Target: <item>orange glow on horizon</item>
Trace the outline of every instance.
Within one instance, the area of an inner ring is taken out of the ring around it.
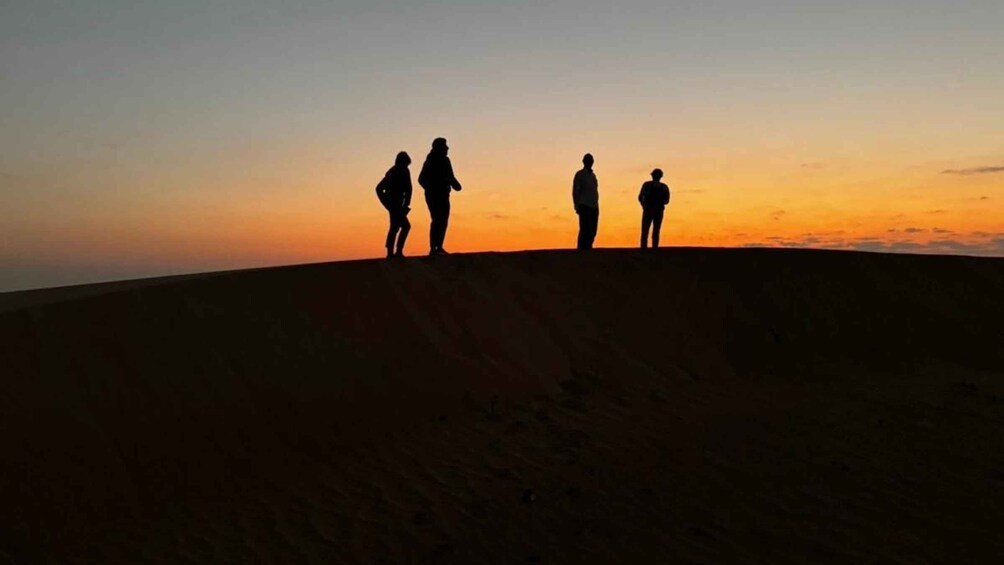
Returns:
[[[1004,175],[967,178],[920,171],[891,180],[875,173],[796,166],[783,175],[771,168],[783,166],[768,159],[765,166],[730,172],[725,179],[710,175],[700,162],[652,163],[665,169],[673,195],[663,228],[663,245],[698,246],[791,245],[813,247],[855,248],[860,242],[921,248],[944,239],[979,246],[1004,234],[1004,212],[995,204]],[[387,219],[370,186],[381,176],[387,163],[372,164],[368,170],[353,169],[348,183],[338,183],[316,162],[301,172],[288,173],[280,184],[270,179],[247,181],[222,176],[182,199],[173,199],[159,207],[138,205],[118,211],[113,221],[78,222],[68,242],[55,227],[41,226],[33,252],[59,257],[105,256],[170,264],[190,264],[207,269],[380,257]],[[491,171],[470,166],[480,160],[452,157],[466,190],[455,194],[446,249],[461,252],[573,248],[578,224],[570,200],[571,178],[578,164],[509,185],[501,184]],[[597,247],[636,247],[641,213],[635,197],[648,168],[604,163],[599,155],[596,170],[600,181],[601,211]],[[421,188],[415,183],[411,218],[413,226],[406,253],[422,256],[427,250],[429,222]],[[416,177],[422,160],[413,156],[412,177]]]

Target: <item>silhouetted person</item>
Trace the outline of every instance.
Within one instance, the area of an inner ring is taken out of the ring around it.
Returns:
[[[591,249],[597,233],[599,212],[598,203],[598,181],[592,169],[594,161],[593,156],[587,153],[582,160],[584,167],[574,175],[572,196],[575,211],[579,218],[579,231],[577,243],[577,249]]]
[[[642,219],[641,246],[642,250],[647,247],[650,225],[652,229],[652,248],[659,248],[660,232],[664,214],[664,209],[670,200],[670,192],[668,186],[660,181],[664,173],[658,168],[651,171],[652,180],[644,183],[641,188],[638,199],[643,209]]]
[[[376,188],[376,192],[379,199],[388,212],[390,225],[386,238],[385,246],[387,250],[387,257],[403,257],[403,250],[411,226],[407,216],[410,210],[410,204],[412,193],[412,185],[409,167],[411,163],[410,155],[403,151],[397,154],[394,166],[389,169]]]
[[[461,191],[462,187],[454,174],[451,162],[447,155],[449,149],[445,138],[436,138],[432,144],[432,148],[425,161],[419,176],[419,183],[425,191],[425,199],[429,209],[431,219],[430,232],[430,255],[444,255],[448,254],[443,247],[450,214],[450,198],[451,190]]]

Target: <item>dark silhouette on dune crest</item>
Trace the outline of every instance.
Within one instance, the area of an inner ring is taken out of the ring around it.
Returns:
[[[594,159],[592,155],[587,153],[582,159],[583,167],[575,175],[573,179],[573,189],[572,193],[574,209],[579,219],[579,230],[577,242],[577,248],[581,250],[592,249],[597,232],[599,212],[598,191],[598,181],[593,171]]]
[[[395,262],[377,260],[298,266],[0,295],[0,563],[266,562],[367,563],[633,563],[814,562],[991,563],[1002,555],[1004,428],[1004,259],[761,249],[676,249],[479,253]]]
[[[643,209],[641,235],[641,249],[647,248],[650,227],[652,230],[652,248],[659,248],[661,226],[663,219],[665,206],[670,202],[670,192],[668,186],[660,181],[663,176],[662,170],[657,168],[653,170],[651,174],[652,180],[644,183],[640,190],[638,199]]]
[[[389,214],[389,220],[390,224],[385,243],[388,258],[403,256],[403,251],[411,226],[407,216],[410,211],[410,205],[412,193],[412,186],[410,174],[408,167],[411,163],[410,155],[403,151],[396,156],[395,164],[385,175],[376,188],[378,198]]]
[[[448,226],[450,211],[450,198],[451,190],[460,191],[462,186],[455,176],[451,162],[448,156],[449,147],[445,138],[437,138],[433,141],[432,148],[425,161],[419,176],[419,183],[425,191],[425,198],[428,206],[431,219],[430,230],[430,255],[443,255],[448,254],[443,247]]]

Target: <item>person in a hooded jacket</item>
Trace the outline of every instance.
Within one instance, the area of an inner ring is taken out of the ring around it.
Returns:
[[[388,258],[397,257],[403,257],[404,246],[411,227],[407,216],[410,210],[410,204],[412,193],[412,183],[408,167],[411,163],[410,155],[403,151],[397,154],[394,166],[390,168],[376,188],[376,193],[381,203],[388,211],[390,224],[385,243]]]
[[[454,174],[451,161],[447,155],[449,148],[445,138],[436,138],[432,144],[432,148],[425,161],[419,176],[419,183],[425,191],[425,197],[429,210],[431,219],[430,232],[430,255],[443,255],[448,254],[443,247],[450,214],[450,194],[452,190],[460,191],[462,187]]]

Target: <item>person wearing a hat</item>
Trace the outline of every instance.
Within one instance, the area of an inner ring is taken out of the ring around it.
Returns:
[[[643,209],[641,237],[641,249],[647,248],[650,226],[652,230],[652,248],[659,248],[660,231],[664,213],[664,209],[670,200],[670,191],[667,185],[659,181],[663,176],[662,170],[657,168],[651,172],[652,180],[644,183],[641,188],[638,199]]]
[[[431,219],[430,232],[430,255],[444,255],[448,254],[443,247],[450,214],[450,198],[451,190],[461,191],[462,187],[454,174],[451,162],[448,156],[449,147],[445,138],[437,138],[433,141],[431,150],[424,163],[418,179],[425,192],[425,197],[429,210]]]

